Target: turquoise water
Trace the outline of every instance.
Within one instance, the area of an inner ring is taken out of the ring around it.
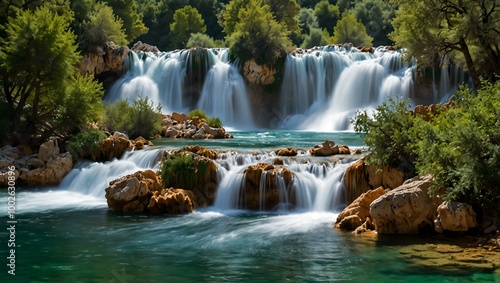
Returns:
[[[455,269],[438,270],[419,267],[402,258],[399,249],[408,244],[439,240],[412,236],[396,236],[373,238],[357,236],[331,228],[339,211],[266,213],[235,210],[220,210],[212,206],[188,215],[174,216],[155,216],[132,214],[120,214],[107,210],[106,199],[66,188],[18,188],[16,196],[16,276],[8,275],[6,265],[8,253],[7,240],[8,234],[5,228],[0,230],[0,254],[3,261],[0,277],[1,282],[258,282],[496,282],[494,274],[488,271]],[[301,132],[288,134],[284,132],[252,133],[235,133],[235,139],[222,141],[202,141],[208,147],[246,149],[253,150],[287,146],[309,147],[327,138],[353,146],[362,146],[358,135],[350,133],[318,134]],[[155,143],[170,148],[182,146],[189,142],[178,140]],[[7,195],[4,190],[0,194],[0,210],[7,211]],[[7,218],[2,216],[2,227],[7,227]],[[78,186],[92,186],[90,182]]]

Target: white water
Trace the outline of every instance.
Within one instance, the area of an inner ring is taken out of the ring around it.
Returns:
[[[208,116],[212,116],[219,117],[225,126],[240,129],[254,129],[255,127],[249,105],[247,92],[243,77],[239,73],[236,67],[224,62],[217,62],[207,74],[198,104],[197,108],[205,110]]]

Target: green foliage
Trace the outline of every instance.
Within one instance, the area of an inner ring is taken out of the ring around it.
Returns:
[[[300,11],[298,16],[300,29],[303,34],[309,34],[311,30],[311,29],[316,28],[319,26],[318,21],[313,9],[309,8],[302,8]]]
[[[89,12],[88,21],[85,21],[83,25],[83,33],[80,39],[80,49],[88,51],[95,51],[99,47],[103,47],[108,41],[112,41],[118,45],[124,45],[128,44],[121,19],[114,15],[112,8],[102,3],[100,3]]]
[[[189,118],[192,119],[195,117],[199,117],[198,118],[207,120],[208,118],[206,114],[203,110],[199,109],[194,109],[196,110],[193,110],[189,113],[188,114]]]
[[[334,27],[339,19],[340,15],[340,11],[338,6],[330,4],[328,0],[322,0],[315,5],[314,9],[314,13],[317,19],[320,28],[325,29],[328,31],[332,31]]]
[[[276,21],[283,24],[289,32],[295,32],[299,31],[299,24],[297,18],[300,10],[300,6],[296,2],[295,0],[265,0],[263,4],[268,4],[272,13],[275,17]]]
[[[57,120],[60,116],[54,114],[60,112],[65,98],[68,84],[73,81],[73,76],[77,71],[75,66],[79,59],[76,49],[75,37],[69,29],[69,24],[72,20],[70,13],[55,14],[50,7],[39,7],[34,11],[20,11],[15,18],[11,18],[5,27],[6,37],[1,39],[0,50],[0,70],[2,86],[2,94],[12,110],[11,119],[11,130],[23,139],[28,139],[36,134],[40,134],[43,139],[51,135],[61,123]],[[66,124],[74,121],[65,121]]]
[[[131,106],[127,101],[119,100],[105,106],[105,115],[103,123],[103,126],[111,131],[119,131],[128,134],[130,138],[134,139],[140,136],[147,138],[161,132],[161,124],[162,118],[160,105],[156,106],[147,97],[135,100]]]
[[[170,24],[170,28],[172,32],[175,36],[178,47],[184,48],[189,39],[193,33],[205,33],[206,27],[204,21],[202,17],[199,13],[197,9],[188,5],[184,7],[175,11],[174,16],[174,22]]]
[[[329,38],[328,34],[326,30],[322,30],[318,28],[312,28],[309,33],[305,38],[301,46],[301,48],[305,49],[314,47],[315,46],[322,46],[327,45],[328,41],[327,38]]]
[[[357,2],[356,3],[353,10],[355,17],[365,25],[367,34],[373,37],[373,43],[375,46],[386,45],[390,45],[393,43],[388,39],[387,34],[393,31],[392,25],[390,23],[395,16],[395,6],[384,0],[365,0]]]
[[[221,128],[223,125],[221,121],[218,117],[210,117],[207,119],[207,123],[210,127],[217,128]]]
[[[194,119],[192,118],[197,117],[201,119],[205,119],[210,127],[216,128],[220,128],[224,126],[223,125],[221,121],[218,117],[208,117],[204,111],[200,109],[194,109],[196,110],[192,110],[188,115],[190,119]]]
[[[205,34],[201,33],[192,33],[189,39],[186,44],[186,47],[189,48],[197,46],[207,48],[212,48],[217,47],[217,45],[213,38]]]
[[[355,15],[348,13],[338,21],[333,30],[333,35],[332,42],[340,44],[343,43],[351,43],[355,46],[371,46],[373,38],[366,33],[366,29],[364,25],[353,16]]]
[[[462,88],[455,96],[454,101],[457,106],[440,112],[430,123],[421,121],[417,123],[416,130],[420,138],[416,150],[418,157],[417,168],[420,174],[432,174],[435,178],[434,189],[446,188],[445,197],[450,200],[466,202],[477,206],[500,209],[500,102],[499,98],[500,92],[500,83],[498,82],[494,85],[487,84],[475,94],[468,89]]]
[[[58,119],[61,125],[59,129],[65,129],[67,133],[78,132],[90,123],[99,121],[104,113],[102,98],[104,95],[104,90],[101,83],[100,83],[89,76],[83,77],[77,74],[74,79],[70,82],[66,91],[66,95],[63,100],[60,110]]]
[[[84,130],[77,134],[72,136],[68,142],[68,151],[76,158],[86,158],[90,157],[95,156],[99,148],[99,144],[102,140],[106,139],[106,135],[102,131],[98,130]]]
[[[288,37],[289,32],[283,24],[276,21],[268,5],[260,5],[259,0],[251,0],[238,12],[238,21],[235,27],[235,32],[232,33],[227,40],[229,43],[232,56],[239,58],[243,62],[253,58],[260,65],[273,64],[276,60],[276,53],[281,54],[290,44]]]
[[[210,176],[207,176],[209,165],[209,160],[202,158],[193,158],[192,154],[182,151],[168,156],[163,159],[161,163],[159,172],[166,187],[182,188],[187,189],[200,188],[206,184]]]
[[[395,0],[394,2],[399,5],[396,16],[392,22],[395,30],[389,36],[399,46],[405,47],[409,55],[417,59],[420,67],[434,66],[440,64],[435,58],[446,55],[455,62],[467,68],[476,88],[480,88],[480,76],[494,80],[494,74],[500,74],[500,50],[498,46],[498,39],[500,35],[500,10],[496,1],[484,1],[466,0],[462,1],[428,0],[421,1],[403,0]]]
[[[113,13],[122,21],[126,36],[126,41],[131,42],[139,36],[148,32],[148,28],[144,25],[143,20],[142,14],[138,13],[138,6],[135,0],[105,0],[106,3],[113,9]]]
[[[415,175],[415,164],[416,156],[413,152],[412,147],[416,142],[416,137],[412,129],[414,124],[415,116],[408,114],[409,106],[409,100],[397,100],[392,98],[376,108],[375,112],[371,115],[365,111],[363,112],[358,112],[354,119],[351,120],[354,126],[355,131],[364,133],[363,138],[371,153],[366,161],[370,164],[379,165],[388,165],[398,169],[405,173],[405,177],[411,177]]]

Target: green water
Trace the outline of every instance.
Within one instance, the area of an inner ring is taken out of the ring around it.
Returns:
[[[7,275],[8,238],[7,219],[3,213],[1,220],[0,241],[0,256],[3,260],[0,282],[250,282],[486,282],[500,282],[491,271],[454,269],[439,270],[420,267],[402,258],[399,249],[405,245],[437,240],[418,236],[395,236],[374,238],[360,237],[331,228],[338,212],[262,213],[243,211],[222,211],[212,207],[187,215],[175,216],[154,216],[116,213],[109,211],[104,198],[60,188],[18,188],[16,192],[16,276]],[[299,132],[289,134],[284,132],[250,133],[235,133],[235,139],[222,141],[202,141],[206,145],[213,148],[261,150],[292,145],[307,148],[325,139],[333,139],[338,143],[353,146],[362,146],[359,136],[351,133],[324,134]],[[178,140],[163,140],[156,144],[163,147],[176,148],[193,142]],[[0,209],[7,212],[7,195],[4,190],[0,194]]]

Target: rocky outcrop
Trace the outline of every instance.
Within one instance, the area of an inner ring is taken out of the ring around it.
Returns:
[[[106,73],[111,73],[114,78],[118,78],[123,74],[125,70],[124,66],[125,60],[127,56],[130,51],[128,47],[125,46],[121,47],[116,46],[113,42],[108,42],[105,47],[100,47],[94,52],[84,55],[82,60],[78,65],[79,70],[82,75],[93,75],[98,77]]]
[[[165,115],[162,121],[162,136],[168,138],[204,139],[215,139],[232,138],[233,136],[227,133],[223,127],[217,128],[210,127],[205,119],[197,117],[193,117],[192,119],[186,114],[174,112],[172,115]]]
[[[61,153],[56,139],[51,139],[40,146],[37,154],[24,155],[18,147],[6,146],[0,149],[0,186],[7,187],[9,174],[16,177],[16,185],[25,184],[35,186],[55,185],[59,184],[64,177],[72,170],[73,164],[72,156],[68,153]]]
[[[259,65],[254,59],[250,59],[244,63],[243,70],[243,75],[247,82],[258,85],[272,85],[275,81],[276,69],[269,67],[265,65]]]
[[[258,163],[260,164],[248,166],[243,172],[244,176],[244,184],[241,189],[245,190],[240,194],[240,198],[238,202],[244,208],[252,210],[272,210],[281,203],[288,197],[289,193],[287,189],[294,175],[291,171],[284,167],[263,163]],[[293,199],[289,201],[293,203]]]
[[[370,214],[373,220],[376,230],[380,234],[415,234],[427,230],[434,229],[434,221],[436,214],[436,210],[441,201],[438,197],[429,197],[428,192],[432,180],[432,176],[428,175],[423,177],[416,177],[407,181],[402,185],[378,198],[371,203],[370,208]]]
[[[339,214],[335,223],[333,227],[348,230],[354,230],[360,226],[366,221],[369,221],[371,224],[371,220],[366,218],[370,218],[370,204],[376,199],[388,192],[390,190],[380,187],[374,190],[370,190],[366,192],[361,195],[348,206]]]
[[[195,194],[191,190],[177,189],[169,188],[171,189],[163,189],[160,193],[154,192],[147,207],[150,214],[154,214],[158,215],[165,214],[181,214],[193,212],[197,207]]]
[[[339,154],[350,154],[349,146],[345,145],[341,146],[336,145],[333,141],[326,140],[322,145],[317,145],[313,148],[309,150],[309,153],[313,156],[329,156]]]
[[[467,231],[472,228],[476,228],[478,224],[476,220],[476,214],[472,207],[468,204],[463,203],[455,202],[444,201],[437,209],[437,216],[434,222],[435,231],[439,233],[443,233],[445,231],[458,232],[462,232]]]
[[[354,201],[357,197],[366,192],[377,188],[381,186],[387,189],[393,189],[399,186],[403,183],[404,174],[400,171],[394,168],[387,166],[366,165],[364,158],[354,163],[347,168],[344,178],[346,187],[346,199],[348,203]]]
[[[149,44],[139,41],[135,43],[131,49],[132,51],[139,52],[150,52],[155,54],[160,52],[158,48]]]
[[[295,156],[299,153],[298,152],[295,148],[289,147],[285,149],[279,149],[275,151],[275,154],[278,156]]]

